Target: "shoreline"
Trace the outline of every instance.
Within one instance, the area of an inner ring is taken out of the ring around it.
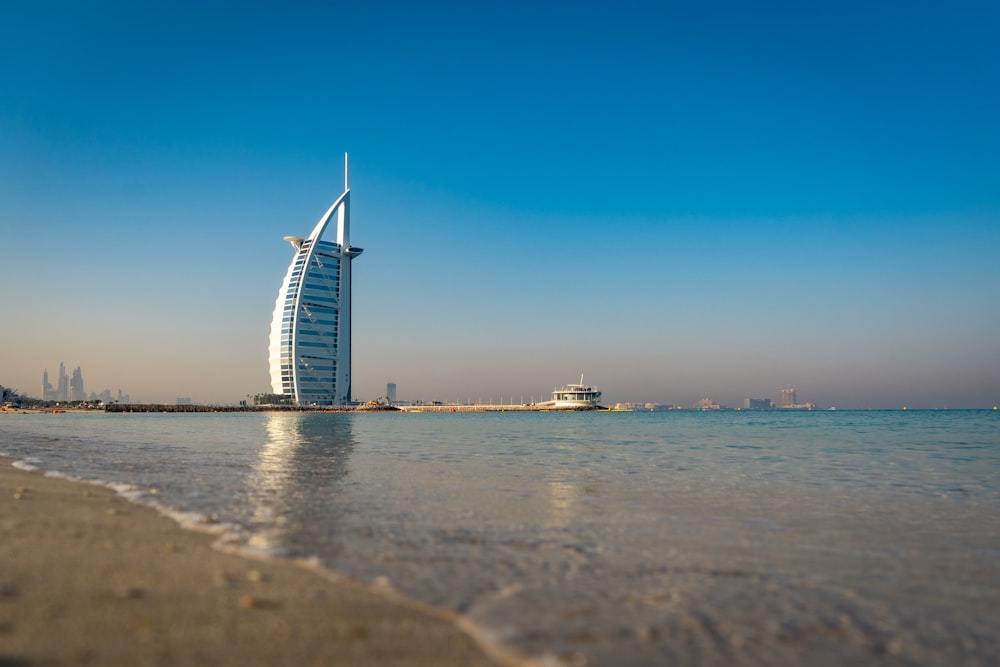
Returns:
[[[501,652],[481,632],[459,616],[295,561],[233,553],[214,547],[216,536],[184,527],[152,507],[131,501],[107,487],[13,467],[16,459],[0,455],[0,664],[260,665],[295,664],[518,666],[532,664]]]

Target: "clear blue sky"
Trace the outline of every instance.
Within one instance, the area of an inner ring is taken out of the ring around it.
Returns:
[[[996,2],[826,2],[404,3],[102,2],[6,3],[0,26],[0,383],[38,395],[42,369],[82,366],[87,391],[120,387],[139,400],[231,402],[268,388],[266,352],[271,309],[292,252],[282,236],[307,233],[341,190],[343,152],[351,153],[352,241],[367,250],[355,264],[354,389],[358,398],[375,398],[392,379],[404,399],[538,398],[584,371],[610,401],[647,400],[688,405],[705,395],[735,407],[747,396],[777,397],[781,385],[797,385],[800,400],[841,407],[987,407],[1000,399],[1000,7]]]

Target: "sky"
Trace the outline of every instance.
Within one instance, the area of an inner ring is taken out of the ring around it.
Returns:
[[[353,243],[366,251],[354,264],[353,391],[358,399],[374,399],[395,381],[400,399],[536,401],[581,375],[604,391],[605,402],[650,401],[689,407],[704,396],[736,408],[747,396],[777,399],[781,386],[796,386],[800,401],[843,408],[991,407],[1000,401],[1000,9],[996,2],[530,2],[289,2],[95,2],[6,3],[0,23],[0,384],[39,396],[42,372],[81,366],[87,392],[120,388],[137,401],[233,403],[268,389],[267,347],[272,308],[293,250],[281,237],[307,234],[343,189],[343,154],[349,152]]]

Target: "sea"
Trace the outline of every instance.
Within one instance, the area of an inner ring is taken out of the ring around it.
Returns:
[[[386,413],[0,414],[0,452],[42,470],[111,485],[138,502],[152,504],[176,517],[221,528],[229,545],[278,558],[307,559],[332,572],[457,613],[497,646],[545,665],[1000,665],[1000,415],[995,411],[775,411],[541,413]]]

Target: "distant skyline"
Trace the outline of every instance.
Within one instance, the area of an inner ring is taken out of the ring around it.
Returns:
[[[269,389],[267,347],[274,298],[291,257],[284,235],[305,236],[342,190],[344,151],[351,154],[352,242],[366,250],[354,273],[353,395],[361,400],[381,396],[392,379],[400,397],[433,400],[542,395],[584,373],[609,402],[643,401],[690,406],[705,396],[730,407],[795,385],[801,401],[835,407],[991,407],[1000,401],[1000,167],[1000,42],[1000,6],[993,2],[668,3],[482,4],[387,4],[127,3],[99,2],[7,6],[0,40],[0,384],[34,395],[51,360],[69,359],[86,369],[89,387],[128,387],[133,401],[234,403]]]

